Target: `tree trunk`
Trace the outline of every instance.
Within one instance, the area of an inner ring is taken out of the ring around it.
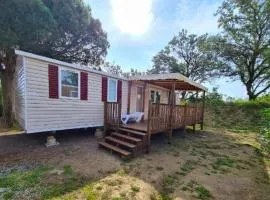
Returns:
[[[251,88],[252,88],[251,85],[246,85],[247,93],[248,96],[250,101],[253,100],[257,99],[256,98],[256,95],[254,93]]]
[[[13,116],[13,109],[12,111],[13,103],[13,93],[14,95],[13,87],[14,71],[15,73],[16,57],[14,51],[14,50],[9,49],[6,53],[4,60],[5,69],[1,69],[1,80],[3,95],[3,114],[2,118],[4,127],[8,128],[12,126],[14,117]]]

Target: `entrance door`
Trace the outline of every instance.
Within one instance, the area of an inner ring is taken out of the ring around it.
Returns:
[[[137,91],[136,104],[136,112],[142,112],[143,110],[143,88],[141,87],[137,87]]]

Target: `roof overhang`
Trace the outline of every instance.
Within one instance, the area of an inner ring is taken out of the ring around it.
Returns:
[[[135,76],[130,78],[130,80],[139,81],[145,81],[151,84],[170,89],[172,88],[173,84],[175,84],[175,90],[190,91],[205,91],[208,89],[202,85],[191,80],[179,73],[169,73],[167,74],[155,74],[139,76]]]
[[[92,70],[93,66],[92,67],[79,64],[69,63],[46,57],[31,53],[19,50],[15,50],[15,54],[21,56],[34,59],[43,61],[61,66],[68,67],[75,69],[84,71],[88,72],[105,76],[117,79],[121,79],[127,81],[128,81],[127,78],[120,76],[112,74],[106,72],[100,71],[93,69]]]

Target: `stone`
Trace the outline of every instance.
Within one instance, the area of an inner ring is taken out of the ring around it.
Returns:
[[[102,139],[104,136],[104,134],[102,130],[98,128],[97,128],[95,132],[95,137],[98,139]]]
[[[45,145],[47,147],[58,145],[61,143],[57,142],[55,137],[53,136],[48,136],[47,139],[47,141]]]

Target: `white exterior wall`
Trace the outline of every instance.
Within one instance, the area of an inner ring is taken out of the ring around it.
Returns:
[[[144,119],[147,119],[148,115],[148,109],[149,101],[151,98],[151,91],[153,90],[156,91],[154,92],[159,91],[161,98],[160,103],[168,104],[169,95],[169,91],[168,89],[153,85],[149,84],[146,85],[145,95],[145,99],[144,104],[145,102],[144,113]],[[130,107],[130,112],[136,112],[137,91],[137,88],[138,86],[143,87],[145,83],[141,82],[136,82],[134,81],[131,86],[131,90]]]
[[[26,95],[27,103],[27,133],[68,129],[103,126],[104,116],[104,104],[101,100],[102,90],[102,75],[88,72],[88,101],[77,99],[66,99],[59,97],[59,99],[53,99],[49,98],[48,73],[48,64],[52,64],[58,66],[60,71],[60,65],[32,58],[25,57],[25,64],[27,87]],[[122,112],[123,114],[127,112],[127,104],[128,84],[126,80],[122,80]],[[69,66],[62,66],[67,68]]]
[[[25,85],[25,79],[24,62],[24,58],[21,56],[17,56],[16,61],[15,73],[13,85],[13,89],[14,93],[13,98],[14,96],[13,103],[13,112],[15,116],[15,118],[22,128],[25,129]]]

